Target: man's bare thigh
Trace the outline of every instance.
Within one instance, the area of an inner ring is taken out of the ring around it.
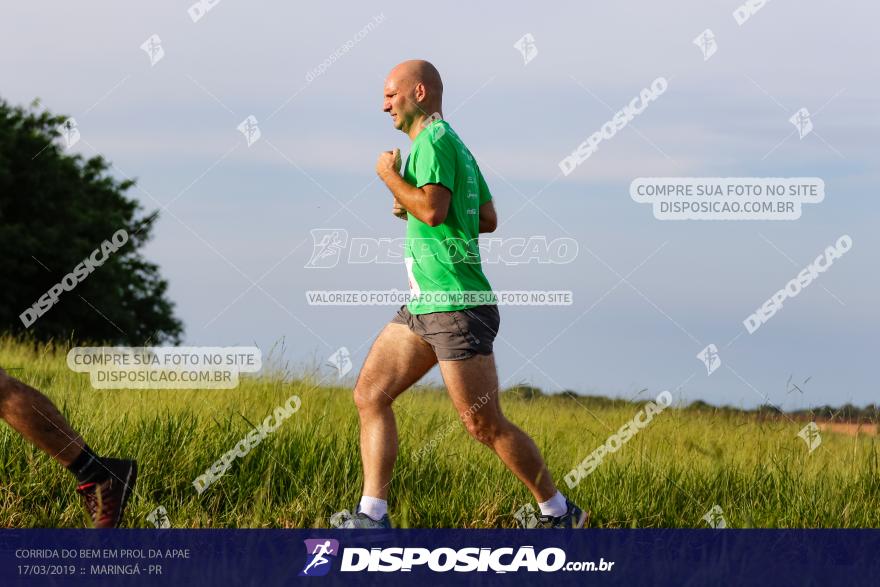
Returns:
[[[424,376],[437,362],[436,356],[432,347],[411,331],[407,326],[397,323],[388,323],[374,342],[360,372],[355,388],[359,398],[370,402],[377,401],[389,403]]]
[[[498,395],[498,378],[493,354],[484,355],[475,355],[467,359],[450,361],[440,361],[440,368],[442,376],[450,397],[458,413],[466,419],[470,419],[480,415],[487,420],[500,416],[500,404]]]

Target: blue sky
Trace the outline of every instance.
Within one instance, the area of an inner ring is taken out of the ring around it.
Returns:
[[[50,110],[76,117],[83,140],[73,148],[87,156],[99,151],[140,186],[131,192],[149,211],[167,205],[145,254],[160,265],[186,329],[186,343],[210,346],[255,344],[266,350],[283,338],[290,361],[304,366],[346,345],[358,369],[375,334],[394,315],[394,307],[325,308],[307,306],[304,291],[319,289],[390,289],[406,287],[403,264],[306,269],[315,228],[344,228],[351,237],[401,237],[405,225],[390,215],[390,196],[372,171],[378,152],[397,147],[406,155],[410,143],[381,110],[383,76],[400,60],[423,57],[437,65],[445,81],[445,116],[477,158],[493,193],[502,224],[495,237],[575,238],[579,254],[570,265],[489,265],[484,270],[496,289],[572,290],[572,307],[505,307],[496,351],[501,381],[622,397],[648,397],[670,388],[678,399],[749,407],[768,401],[786,408],[877,401],[876,385],[869,369],[878,330],[876,258],[878,83],[870,28],[880,13],[870,2],[820,3],[769,2],[740,26],[732,16],[738,2],[504,3],[446,3],[435,12],[403,14],[399,3],[251,4],[223,0],[194,23],[184,2],[129,6],[104,1],[76,7],[61,2],[3,6],[2,98],[23,105],[38,96]],[[633,178],[650,177],[821,177],[826,185],[825,202],[806,206],[798,221],[660,221],[628,195]],[[752,336],[741,322],[843,233],[852,236],[854,247]],[[668,90],[570,175],[562,177],[557,163],[660,75],[670,81]],[[384,17],[321,75],[308,83],[305,75],[380,14]],[[799,140],[788,118],[803,106],[812,112],[815,132]],[[710,342],[718,346],[723,366],[710,375],[695,355]],[[249,115],[257,117],[262,137],[249,148],[236,126]],[[719,50],[706,62],[692,40],[710,27]],[[153,67],[140,44],[157,33],[165,54]],[[528,32],[539,52],[527,65],[513,44]],[[809,381],[800,393],[787,390],[788,378]]]

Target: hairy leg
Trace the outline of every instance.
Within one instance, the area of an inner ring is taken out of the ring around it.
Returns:
[[[538,448],[530,437],[505,418],[500,407],[497,373],[493,354],[487,355],[476,355],[468,359],[455,361],[440,361],[440,369],[450,396],[468,432],[477,440],[491,448],[511,471],[524,483],[538,502],[545,502],[555,495],[556,489]]]
[[[391,405],[394,399],[425,375],[437,362],[433,349],[406,326],[398,323],[389,323],[382,331],[374,342],[357,379],[354,391],[354,401],[359,413],[361,454],[364,473],[363,495],[387,500],[388,489],[398,449],[397,429]]]
[[[0,417],[22,436],[65,466],[70,465],[82,451],[84,443],[80,435],[73,430],[65,419],[47,397],[35,389],[9,376],[0,368]]]

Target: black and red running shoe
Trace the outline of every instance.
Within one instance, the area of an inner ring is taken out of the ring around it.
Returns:
[[[133,490],[137,475],[137,461],[116,459],[102,458],[101,461],[107,469],[109,477],[103,481],[84,483],[77,487],[77,491],[81,496],[95,528],[116,528],[121,521],[128,499]]]

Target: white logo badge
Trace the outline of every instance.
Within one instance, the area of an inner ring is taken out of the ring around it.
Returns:
[[[712,529],[723,529],[727,527],[726,521],[724,517],[722,508],[718,505],[714,505],[702,518]]]
[[[444,136],[446,131],[444,126],[440,124],[432,125],[434,121],[442,120],[441,116],[438,112],[434,112],[426,119],[422,123],[422,129],[426,128],[430,126],[430,130],[432,143],[435,143]]]
[[[799,138],[802,139],[810,133],[813,129],[813,123],[812,123],[809,111],[805,108],[801,108],[788,120],[798,129]]]
[[[329,525],[333,528],[339,528],[343,526],[343,524],[353,517],[353,514],[346,509],[345,509],[331,515],[329,519]]]
[[[323,229],[319,228],[310,230],[313,241],[313,251],[311,257],[304,267],[307,268],[331,268],[336,266],[348,241],[348,234],[346,229]]]
[[[350,353],[345,346],[341,347],[328,358],[328,364],[336,368],[338,372],[338,378],[340,379],[346,375],[352,368],[352,364],[350,356]]]
[[[257,120],[253,115],[249,115],[246,119],[239,124],[237,128],[245,136],[247,143],[248,148],[257,141],[261,136],[261,132],[259,128]]]
[[[538,519],[536,515],[536,510],[532,504],[529,503],[522,506],[515,512],[514,517],[520,524],[521,528],[535,528],[538,523]]]
[[[60,125],[57,128],[64,140],[67,149],[69,149],[79,141],[80,137],[80,132],[76,120],[71,117],[66,120]]]
[[[526,65],[530,62],[537,56],[538,52],[533,35],[531,33],[527,33],[517,41],[513,46],[515,48],[521,53],[524,61],[524,65]]]
[[[149,57],[151,66],[154,66],[164,57],[165,53],[161,44],[162,42],[160,38],[157,34],[153,34],[142,44],[140,45],[141,49],[145,51]]]
[[[707,28],[697,37],[692,42],[699,47],[703,55],[704,61],[708,61],[709,58],[717,52],[717,44],[714,33],[709,29]]]
[[[814,450],[820,446],[822,441],[819,429],[815,422],[810,422],[798,432],[798,437],[802,438],[805,442],[809,450],[808,454],[811,454]]]
[[[146,519],[150,522],[157,528],[166,529],[171,527],[166,509],[162,506],[159,506],[149,513]]]
[[[707,369],[707,375],[711,375],[717,368],[721,366],[721,360],[716,345],[710,344],[701,351],[695,356],[703,362]]]

